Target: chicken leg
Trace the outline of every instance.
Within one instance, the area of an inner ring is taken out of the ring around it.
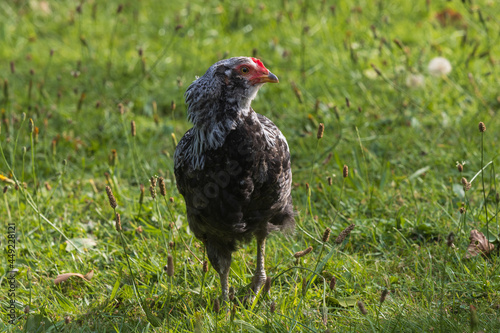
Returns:
[[[256,295],[262,286],[265,282],[267,278],[265,270],[265,249],[266,237],[257,237],[257,261],[256,270],[253,278],[252,285],[252,290]]]
[[[206,241],[206,248],[208,257],[213,267],[219,275],[221,287],[222,297],[222,301],[227,301],[229,292],[228,280],[232,258],[232,255],[231,251],[217,243],[216,241],[214,242]]]

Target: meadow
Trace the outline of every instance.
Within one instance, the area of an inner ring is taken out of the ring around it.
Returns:
[[[198,1],[80,1],[13,0],[0,2],[0,182],[3,190],[0,205],[2,263],[0,267],[0,331],[12,332],[495,332],[500,332],[499,184],[500,88],[500,7],[494,0],[432,1],[309,1]],[[202,243],[188,230],[184,200],[177,190],[173,173],[173,152],[178,141],[189,127],[183,95],[190,83],[216,61],[233,56],[256,56],[278,77],[281,83],[263,86],[252,107],[272,120],[286,136],[291,152],[297,229],[291,234],[272,234],[267,241],[266,267],[271,289],[261,291],[252,303],[244,303],[255,265],[256,243],[249,243],[234,254],[229,278],[235,294],[229,303],[219,302],[219,277],[206,261]],[[164,179],[165,189],[150,193],[151,178],[158,181]],[[115,197],[117,208],[110,207],[107,185]],[[313,251],[299,258],[293,255],[311,247]],[[321,139],[317,131],[321,123],[325,127]],[[354,224],[349,236],[340,232]],[[473,230],[483,237],[470,239]]]

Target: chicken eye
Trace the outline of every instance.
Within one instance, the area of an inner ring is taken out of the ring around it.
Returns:
[[[247,67],[242,67],[241,70],[242,73],[248,73],[249,72],[249,68]]]

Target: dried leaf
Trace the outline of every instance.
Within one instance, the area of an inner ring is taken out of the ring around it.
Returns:
[[[79,273],[67,273],[58,275],[54,280],[54,284],[56,284],[56,285],[67,280],[68,279],[73,276],[77,276],[88,282],[90,282],[90,280],[93,276],[94,272],[92,269],[90,272],[85,275],[83,275]]]
[[[91,280],[94,274],[94,270],[91,270],[91,271],[84,275],[84,278],[89,281]]]
[[[459,26],[463,24],[463,19],[462,15],[458,12],[450,8],[445,8],[435,14],[435,17],[443,27],[448,26]]]
[[[488,254],[494,249],[494,245],[490,243],[486,238],[483,233],[476,230],[471,230],[470,237],[470,243],[467,249],[467,252],[464,258],[468,259],[476,256],[481,253],[484,257]]]

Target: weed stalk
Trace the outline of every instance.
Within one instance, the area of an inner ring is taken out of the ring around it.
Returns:
[[[486,237],[489,243],[489,220],[488,213],[486,196],[484,180],[484,167],[483,169],[484,161],[484,132],[485,130],[484,123],[481,122],[479,126],[480,131],[481,135],[481,183],[482,181],[483,204],[485,213],[486,221],[486,233],[487,233]]]

